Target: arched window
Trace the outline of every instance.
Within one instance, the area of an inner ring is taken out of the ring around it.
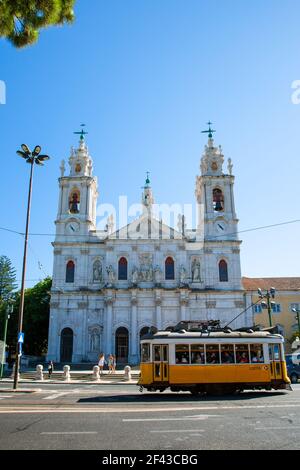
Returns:
[[[121,257],[119,260],[118,265],[118,279],[121,280],[127,280],[128,263],[125,257]]]
[[[224,211],[224,197],[222,192],[219,188],[215,188],[213,191],[213,207],[216,212]]]
[[[219,281],[222,282],[228,282],[228,268],[227,264],[225,260],[221,260],[219,263]]]
[[[174,280],[175,278],[175,268],[174,261],[172,257],[168,257],[165,262],[165,279],[168,280]]]
[[[72,214],[76,214],[79,213],[80,209],[80,192],[77,190],[73,190],[70,195],[69,202],[69,209]]]
[[[66,283],[73,283],[74,281],[75,269],[75,265],[73,261],[68,261],[68,262],[66,266]]]

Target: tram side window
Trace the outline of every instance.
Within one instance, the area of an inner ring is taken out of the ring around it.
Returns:
[[[264,361],[263,349],[263,345],[261,344],[250,344],[250,350],[251,362],[254,363],[263,363]]]
[[[210,345],[206,345],[206,362],[209,364],[219,364],[220,362],[220,356],[219,345],[217,344],[212,344]]]
[[[205,356],[204,349],[204,345],[194,344],[192,344],[191,347],[191,363],[194,364],[204,364],[205,362]]]
[[[236,361],[238,363],[249,363],[249,349],[248,344],[237,344],[235,345]]]
[[[221,360],[222,364],[227,364],[234,363],[234,346],[232,345],[221,344]]]
[[[176,345],[175,352],[175,356],[176,364],[188,364],[190,363],[189,354],[189,345]]]
[[[148,343],[143,343],[141,347],[141,362],[146,363],[146,362],[150,362],[150,344]]]

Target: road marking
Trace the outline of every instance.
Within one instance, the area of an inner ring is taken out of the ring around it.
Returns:
[[[151,430],[150,433],[182,433],[180,432],[187,433],[191,433],[204,432],[204,429],[194,429],[192,430]]]
[[[139,422],[141,421],[146,422],[150,422],[171,421],[186,421],[190,420],[194,421],[201,420],[205,420],[209,418],[210,417],[221,417],[218,415],[196,415],[194,416],[179,417],[169,418],[139,418],[135,419],[135,418],[124,419],[121,421],[126,422]]]
[[[60,393],[56,393],[43,398],[43,400],[53,400],[62,396],[69,394],[71,392],[58,392]]]
[[[0,400],[8,398],[12,398],[12,395],[6,395],[8,396],[5,395],[1,395],[0,398]]]
[[[257,430],[287,430],[299,429],[300,427],[300,426],[296,426],[292,425],[290,426],[281,426],[275,427],[277,426],[267,427],[257,427],[253,429]]]
[[[165,406],[160,408],[150,407],[152,406],[137,408],[139,407],[131,408],[129,406],[121,408],[119,407],[110,408],[106,406],[102,408],[96,407],[91,408],[88,404],[86,407],[78,407],[75,405],[72,407],[67,407],[60,406],[58,409],[55,404],[52,407],[36,405],[37,406],[20,406],[13,408],[0,407],[0,413],[76,413],[145,413],[172,412],[185,411],[183,412],[192,411],[208,411],[215,410],[220,411],[225,410],[237,410],[260,409],[292,408],[296,408],[300,407],[300,403],[296,404],[287,404],[265,405],[253,405],[231,406],[205,406],[183,407],[174,407],[170,408]]]
[[[42,432],[39,434],[44,435],[74,435],[91,434],[98,434],[98,432],[94,431],[83,431],[79,432],[73,431],[69,431],[71,432]]]

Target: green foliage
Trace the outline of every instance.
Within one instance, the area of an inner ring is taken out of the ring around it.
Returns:
[[[23,320],[23,332],[25,333],[25,337],[23,350],[24,354],[40,356],[39,355],[46,353],[47,349],[50,305],[50,293],[52,282],[51,278],[48,277],[31,288],[25,289]],[[18,293],[14,307],[14,319],[12,319],[10,330],[10,342],[14,350],[17,334],[17,329],[16,327],[20,302],[20,293]]]
[[[8,257],[2,255],[0,258],[0,307],[7,302],[10,297],[12,293],[17,287],[16,280],[16,272],[12,265],[12,264]]]
[[[34,43],[38,40],[39,34],[39,30],[44,27],[56,25],[61,25],[65,23],[71,23],[74,19],[74,14],[73,9],[75,0],[0,0],[0,36],[7,38],[17,48],[25,47]]]

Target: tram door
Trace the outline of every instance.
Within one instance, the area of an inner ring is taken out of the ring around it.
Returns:
[[[269,345],[269,351],[271,370],[271,379],[275,380],[278,379],[282,379],[282,375],[281,354],[280,345],[278,344],[272,344],[274,345]]]
[[[169,378],[169,356],[168,345],[164,344],[165,345],[153,345],[153,363],[154,365],[153,370],[154,378],[153,376],[154,381],[161,382],[168,382]]]

